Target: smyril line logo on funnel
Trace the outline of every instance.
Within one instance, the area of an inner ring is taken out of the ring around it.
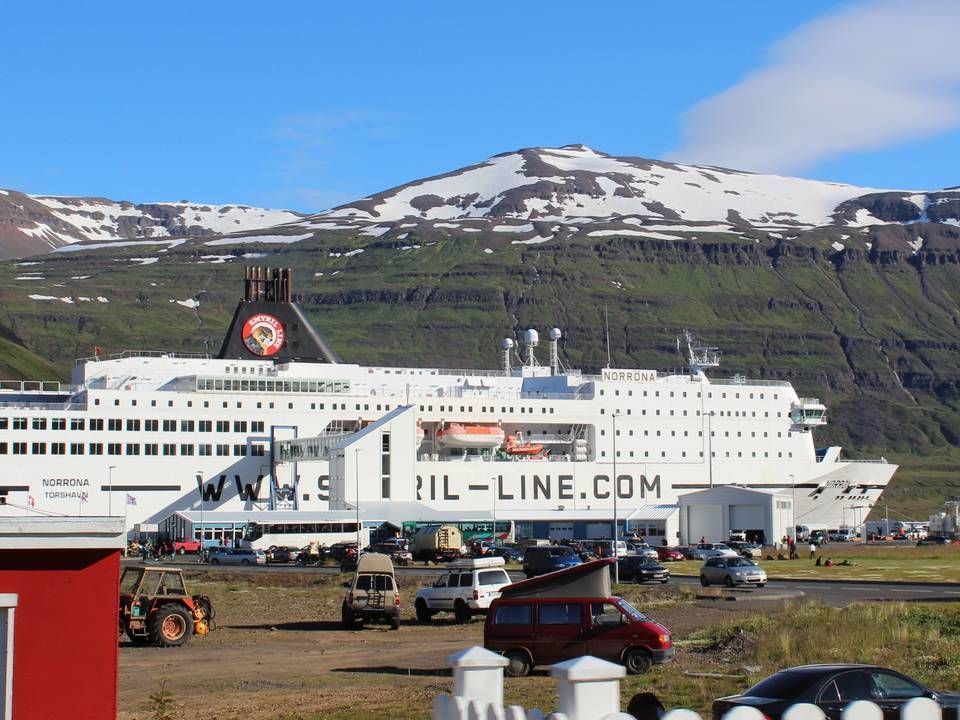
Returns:
[[[245,345],[250,352],[259,356],[271,356],[277,353],[284,344],[285,332],[282,323],[272,315],[266,314],[258,314],[249,318],[245,323],[242,330],[242,338]]]

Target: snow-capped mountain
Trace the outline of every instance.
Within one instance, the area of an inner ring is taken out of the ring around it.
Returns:
[[[12,190],[0,190],[0,257],[19,257],[47,252],[58,247],[88,240],[105,241],[127,239],[216,235],[254,230],[296,220],[304,216],[291,211],[263,209],[240,205],[208,205],[188,202],[134,203],[97,198],[66,197],[29,195]]]
[[[935,222],[960,224],[960,191],[895,191],[770,175],[762,175],[714,167],[682,165],[633,157],[615,157],[578,144],[559,148],[535,148],[497,155],[482,163],[393,188],[298,221],[295,226],[315,230],[351,230],[377,237],[399,228],[413,228],[428,224],[453,231],[507,233],[528,238],[526,242],[546,241],[560,234],[635,235],[672,239],[671,231],[728,232],[738,233],[749,228],[760,230],[800,230],[822,226],[861,227],[884,223]]]

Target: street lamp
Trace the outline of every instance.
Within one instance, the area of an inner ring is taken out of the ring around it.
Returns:
[[[790,534],[796,544],[797,539],[796,530],[797,526],[796,521],[795,486],[795,477],[792,473],[789,477],[790,477],[791,484],[792,500],[791,506],[792,510],[792,519],[791,532]]]
[[[112,472],[117,467],[111,465],[108,469],[108,516],[112,516]]]
[[[198,483],[198,488],[200,492],[200,519],[199,544],[198,563],[203,561],[205,546],[204,523],[204,484],[202,471],[197,471],[196,475]]]
[[[616,422],[619,412],[613,412],[612,418],[613,432],[613,501],[613,557],[615,558],[614,569],[614,582],[619,585],[619,567],[618,544],[619,537],[617,504],[618,486],[616,464],[617,453],[616,448],[616,441],[617,431]]]

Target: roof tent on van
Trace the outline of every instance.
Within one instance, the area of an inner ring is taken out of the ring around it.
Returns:
[[[566,597],[607,598],[612,596],[612,590],[609,567],[616,561],[612,557],[589,562],[524,580],[501,588],[501,598],[540,597]]]

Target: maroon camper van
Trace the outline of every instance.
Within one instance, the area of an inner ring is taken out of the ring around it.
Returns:
[[[547,665],[585,655],[590,655],[623,664],[630,674],[642,674],[656,664],[669,662],[674,654],[670,631],[647,617],[622,598],[612,595],[608,567],[615,559],[609,558],[588,563],[533,578],[502,588],[501,597],[493,601],[487,615],[484,630],[484,647],[505,656],[510,662],[506,669],[508,676],[524,676],[536,665]]]

